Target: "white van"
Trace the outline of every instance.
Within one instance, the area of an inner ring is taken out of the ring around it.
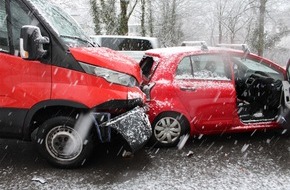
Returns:
[[[133,58],[137,61],[139,62],[142,58],[144,54],[145,51],[149,49],[159,48],[159,43],[157,38],[153,37],[148,37],[132,36],[112,35],[92,35],[90,37],[92,41],[102,47],[107,47],[114,50],[119,51]]]

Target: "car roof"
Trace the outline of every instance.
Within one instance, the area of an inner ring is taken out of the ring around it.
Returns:
[[[251,57],[252,58],[256,58],[262,60],[267,63],[283,72],[285,72],[285,68],[282,67],[276,63],[271,60],[264,57],[259,56],[250,52],[250,51],[245,52],[242,50],[235,49],[231,48],[221,47],[207,47],[207,49],[203,50],[202,50],[201,46],[175,46],[177,47],[160,48],[152,49],[145,51],[145,57],[148,56],[156,57],[161,58],[165,58],[182,55],[184,56],[189,55],[195,54],[216,53],[227,53],[234,54],[247,55]]]
[[[201,46],[176,46],[176,47],[158,48],[145,51],[145,54],[148,55],[160,57],[172,55],[176,55],[186,53],[198,53],[211,52],[209,53],[218,52],[230,52],[243,53],[243,51],[229,48],[219,47],[207,47],[207,49],[203,50],[202,50]]]

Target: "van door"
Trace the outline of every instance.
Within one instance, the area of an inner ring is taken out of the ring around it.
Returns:
[[[283,96],[281,104],[280,113],[278,118],[277,121],[282,127],[286,129],[290,129],[290,83],[290,58],[289,60],[286,69],[286,76],[287,80],[286,81],[282,81],[282,96]]]
[[[50,99],[51,89],[51,65],[35,61],[23,60],[19,55],[20,39],[20,30],[23,25],[29,25],[34,24],[39,26],[36,18],[32,15],[30,10],[24,5],[22,1],[16,0],[0,0],[0,71],[1,75],[0,80],[0,136],[9,137],[16,137],[21,135],[23,122],[27,112],[31,107],[42,100]]]

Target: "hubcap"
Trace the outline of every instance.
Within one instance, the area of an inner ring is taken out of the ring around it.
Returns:
[[[69,161],[74,159],[79,156],[83,148],[82,143],[83,145],[82,140],[77,131],[76,132],[73,128],[63,125],[65,126],[59,126],[55,127],[48,132],[50,133],[48,133],[45,141],[47,150],[51,156],[61,161]]]
[[[178,120],[172,117],[164,117],[157,122],[154,129],[154,134],[157,140],[162,143],[167,144],[175,142],[180,136],[181,132],[181,126]]]

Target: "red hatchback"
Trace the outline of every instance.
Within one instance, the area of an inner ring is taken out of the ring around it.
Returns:
[[[285,69],[269,60],[251,53],[246,49],[243,51],[233,49],[217,47],[174,47],[160,49],[148,50],[140,63],[142,70],[144,79],[143,90],[147,96],[147,102],[149,106],[149,118],[152,124],[153,132],[152,138],[157,145],[166,146],[173,146],[177,144],[182,136],[189,133],[191,136],[197,134],[210,134],[230,132],[241,132],[272,128],[277,128],[281,126],[278,121],[285,121],[281,114],[283,111],[284,117],[288,109],[283,109],[289,100],[289,96],[283,96],[283,85],[287,75]],[[286,104],[282,101],[285,97]],[[282,124],[287,125],[286,121]]]

